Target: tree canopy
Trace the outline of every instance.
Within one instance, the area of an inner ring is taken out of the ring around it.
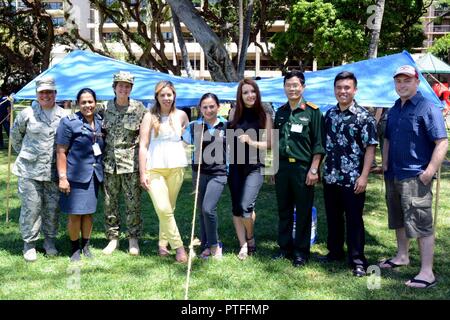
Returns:
[[[281,68],[285,68],[289,66],[297,66],[301,68],[311,66],[313,59],[317,59],[319,68],[344,62],[357,61],[367,57],[367,49],[369,45],[371,33],[368,24],[373,23],[373,14],[367,11],[375,2],[371,0],[298,0],[293,6],[288,18],[289,28],[286,33],[276,34],[273,38],[276,45],[273,51],[273,56],[278,62]],[[420,19],[431,4],[431,0],[426,1],[406,0],[386,0],[386,8],[384,12],[378,49],[378,54],[383,55],[422,46],[424,38]]]

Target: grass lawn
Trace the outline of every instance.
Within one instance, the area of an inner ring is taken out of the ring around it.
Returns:
[[[289,261],[272,261],[270,257],[276,251],[277,223],[276,199],[273,185],[264,184],[257,201],[256,239],[258,248],[257,255],[244,261],[237,260],[238,244],[232,223],[230,195],[228,187],[222,196],[219,207],[219,235],[224,244],[224,258],[220,261],[193,261],[188,299],[232,299],[236,300],[259,299],[287,300],[306,299],[341,300],[411,299],[448,299],[450,295],[450,257],[447,250],[450,246],[450,166],[448,160],[442,173],[435,259],[435,271],[439,286],[429,290],[416,290],[405,287],[404,282],[419,271],[419,260],[417,242],[412,243],[410,265],[397,271],[382,272],[379,289],[368,289],[368,283],[376,283],[375,277],[354,278],[345,263],[321,264],[317,261],[316,254],[326,254],[326,224],[321,185],[317,186],[315,205],[318,211],[318,241],[312,248],[312,256],[310,262],[305,268],[294,269]],[[7,151],[0,150],[0,299],[183,299],[187,266],[174,263],[174,257],[164,258],[157,257],[158,221],[148,195],[142,194],[144,233],[141,242],[141,257],[132,257],[127,254],[128,240],[121,238],[120,250],[109,256],[102,255],[101,250],[107,243],[103,230],[103,202],[99,202],[92,238],[93,251],[95,258],[91,261],[84,260],[77,264],[69,263],[70,244],[66,231],[67,216],[61,215],[57,245],[61,252],[57,258],[46,258],[40,249],[36,263],[26,263],[22,256],[22,243],[18,225],[20,205],[17,195],[17,179],[13,175],[11,181],[10,222],[5,224],[7,165]],[[394,232],[388,230],[384,191],[381,176],[370,175],[364,218],[366,227],[366,255],[372,265],[380,259],[390,257],[395,253],[396,245]],[[191,229],[193,203],[191,174],[188,170],[178,201],[176,215],[177,223],[186,246],[188,246]],[[42,248],[42,238],[37,245]]]

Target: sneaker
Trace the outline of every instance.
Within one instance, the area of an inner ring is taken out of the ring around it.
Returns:
[[[34,243],[24,243],[23,255],[24,259],[28,262],[33,262],[37,260],[37,254]]]
[[[81,260],[81,255],[79,254],[81,254],[80,250],[78,250],[74,252],[70,258],[70,262],[77,262]]]
[[[53,238],[45,238],[43,246],[46,252],[46,255],[49,256],[55,256],[59,253],[58,252],[55,246],[55,239]]]
[[[138,256],[140,253],[140,251],[138,243],[138,239],[136,238],[130,238],[129,241],[129,254],[134,256]]]
[[[86,245],[82,250],[83,255],[87,258],[92,259],[93,257],[92,253],[90,251],[89,246]]]
[[[118,248],[119,244],[119,240],[116,238],[112,239],[111,239],[107,246],[102,250],[103,253],[107,255],[109,255],[111,254]]]

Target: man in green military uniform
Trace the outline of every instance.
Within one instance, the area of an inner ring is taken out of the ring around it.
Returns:
[[[119,195],[123,193],[126,207],[126,222],[128,230],[129,246],[129,254],[134,255],[139,255],[138,240],[142,232],[141,201],[141,192],[139,176],[138,157],[139,131],[142,118],[147,111],[141,102],[129,98],[134,82],[134,76],[128,72],[121,71],[113,77],[113,87],[116,97],[108,102],[105,110],[102,128],[106,136],[105,140],[104,169],[105,173],[104,182],[105,204],[104,203],[106,236],[111,241],[103,250],[103,254],[111,254],[119,245],[120,216],[118,203]]]
[[[319,108],[311,102],[306,102],[302,96],[305,88],[305,78],[302,72],[295,70],[287,73],[284,78],[284,90],[289,101],[276,111],[274,128],[279,130],[279,170],[275,177],[276,191],[279,217],[278,240],[280,250],[273,259],[292,258],[295,268],[304,265],[309,258],[312,216],[312,209],[314,197],[314,186],[319,180],[319,168],[322,157],[325,153],[323,142],[324,123],[322,114]],[[294,207],[296,211],[295,233],[293,231],[294,223],[293,219]]]

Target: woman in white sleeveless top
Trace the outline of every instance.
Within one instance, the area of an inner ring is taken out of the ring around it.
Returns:
[[[140,174],[140,181],[143,188],[148,191],[151,198],[160,223],[159,232],[159,256],[165,256],[169,255],[168,245],[176,251],[176,261],[181,262],[187,262],[187,256],[174,216],[177,197],[183,181],[184,171],[187,164],[186,154],[181,139],[182,132],[189,121],[185,112],[178,110],[175,106],[176,91],[171,81],[159,81],[155,88],[155,104],[148,114],[147,112],[142,121],[140,129],[139,166]]]

